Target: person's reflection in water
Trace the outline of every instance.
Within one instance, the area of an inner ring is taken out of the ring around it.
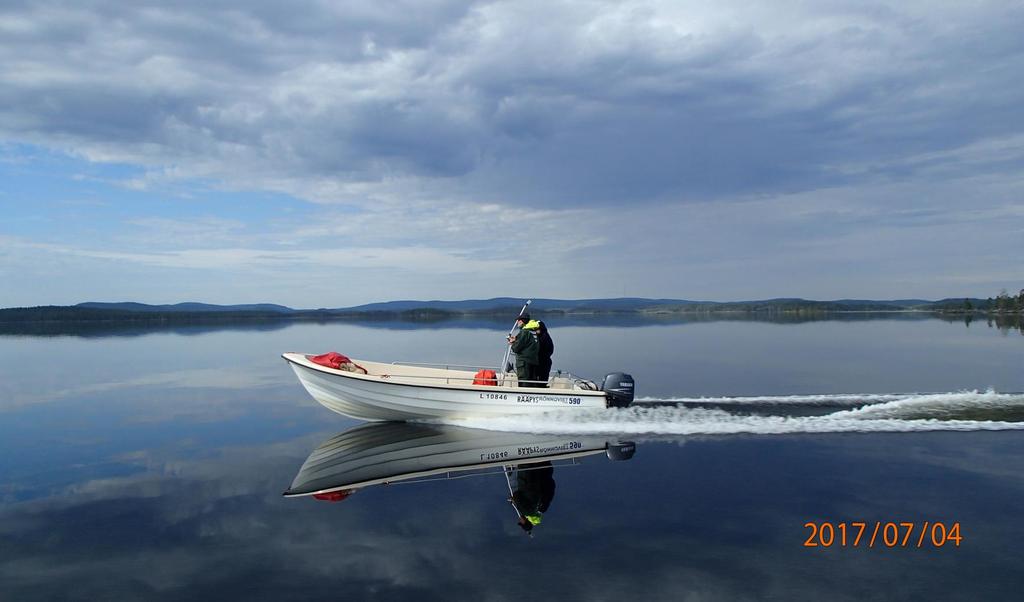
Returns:
[[[543,513],[547,511],[555,492],[555,482],[553,478],[553,467],[550,462],[516,465],[516,485],[510,500],[518,514],[518,525],[527,533],[531,533],[534,527],[541,523]]]

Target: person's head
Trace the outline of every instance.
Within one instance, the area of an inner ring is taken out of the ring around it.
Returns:
[[[517,323],[524,323],[524,324],[530,321],[530,315],[527,313],[521,313],[517,319]]]
[[[526,517],[520,517],[517,523],[520,527],[525,533],[530,534],[534,527],[533,523],[529,521]]]

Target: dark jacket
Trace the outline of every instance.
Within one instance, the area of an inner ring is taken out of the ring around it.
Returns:
[[[511,351],[517,355],[517,364],[521,360],[526,363],[534,366],[538,364],[539,358],[539,343],[534,329],[521,329],[517,335],[511,346]]]
[[[545,325],[541,321],[541,326],[538,330],[538,361],[537,380],[547,381],[549,379],[552,363],[551,357],[554,351],[554,345]]]

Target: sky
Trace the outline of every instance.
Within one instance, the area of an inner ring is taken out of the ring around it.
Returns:
[[[987,297],[1024,288],[1024,5],[1018,2],[737,1],[333,1],[5,1],[0,4],[0,308],[100,301],[247,303],[272,302],[299,308],[340,307],[396,299],[653,297],[704,300]]]

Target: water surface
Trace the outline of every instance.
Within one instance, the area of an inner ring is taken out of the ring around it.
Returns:
[[[636,441],[636,455],[624,462],[596,454],[553,465],[554,497],[530,537],[519,527],[503,473],[367,487],[338,502],[282,497],[316,448],[361,424],[325,410],[309,398],[279,355],[282,351],[336,351],[368,359],[497,364],[506,326],[498,323],[376,324],[298,324],[275,328],[143,330],[0,336],[0,599],[188,599],[242,596],[259,599],[520,599],[540,596],[590,600],[647,599],[1011,599],[1024,585],[1020,547],[1024,454],[1024,335],[985,324],[891,317],[857,321],[632,323],[627,320],[550,321],[556,345],[555,365],[594,379],[620,369],[635,375],[640,403],[626,410],[539,419],[465,421],[456,427],[536,437]],[[961,544],[915,546],[857,545],[806,548],[807,522],[960,523]]]

